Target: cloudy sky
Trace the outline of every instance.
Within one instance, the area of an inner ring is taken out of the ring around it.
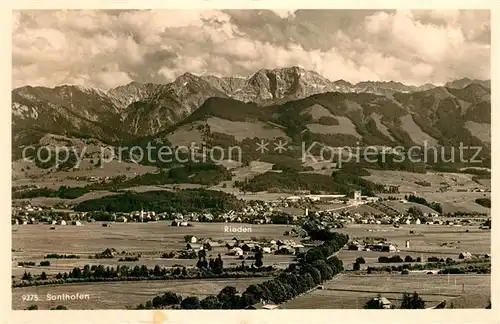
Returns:
[[[344,79],[353,82],[368,80],[393,80],[411,84],[435,83],[440,84],[453,79],[465,77],[484,79],[490,78],[490,15],[488,11],[451,11],[297,10],[225,10],[217,11],[171,10],[137,11],[94,10],[90,11],[14,11],[12,48],[13,72],[13,86],[34,85],[52,86],[60,84],[81,84],[107,89],[133,81],[166,83],[183,73],[246,76],[262,68],[276,68],[297,65],[314,70],[332,80]]]

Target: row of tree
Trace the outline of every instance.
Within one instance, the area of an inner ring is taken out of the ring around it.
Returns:
[[[399,309],[425,309],[425,301],[419,296],[417,292],[415,292],[412,294],[404,293],[402,297],[402,301]],[[379,294],[376,298],[372,299],[365,304],[364,309],[382,309],[385,307],[381,301],[381,295]],[[394,304],[389,308],[395,309],[397,308]]]
[[[440,213],[442,213],[442,205],[436,202],[428,202],[425,198],[413,195],[406,195],[405,198],[407,201],[415,203],[424,205]]]
[[[75,282],[96,281],[135,280],[156,280],[191,279],[216,278],[260,277],[272,275],[275,270],[273,267],[269,267],[253,268],[252,271],[246,271],[249,269],[237,266],[221,270],[209,271],[197,269],[188,269],[185,267],[164,268],[157,265],[153,268],[149,268],[145,265],[132,267],[125,265],[118,265],[115,267],[100,265],[86,265],[82,268],[76,267],[70,272],[59,273],[52,279],[48,279],[44,271],[41,276],[35,278],[29,272],[25,272],[22,277],[22,282],[15,283],[13,286],[27,286],[49,284],[59,284]]]

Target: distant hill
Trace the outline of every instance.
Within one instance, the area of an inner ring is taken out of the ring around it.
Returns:
[[[426,142],[430,145],[477,145],[490,149],[491,107],[489,81],[461,79],[440,87],[428,84],[417,87],[395,82],[364,81],[354,85],[344,80],[331,81],[315,72],[295,67],[259,70],[247,78],[233,77],[198,76],[187,72],[168,84],[132,83],[106,91],[82,86],[64,85],[53,88],[26,86],[12,90],[12,117],[13,151],[18,152],[23,145],[36,144],[47,134],[51,134],[80,138],[93,138],[105,143],[117,145],[121,143],[144,143],[149,139],[166,139],[170,142],[188,135],[213,143],[240,143],[246,139],[284,137],[293,144],[318,142],[329,146],[360,145],[422,145]]]
[[[445,87],[452,88],[456,88],[460,89],[464,88],[469,85],[474,84],[478,84],[486,88],[491,89],[491,80],[481,80],[465,78],[461,78],[463,79],[454,80],[449,82],[445,84]]]

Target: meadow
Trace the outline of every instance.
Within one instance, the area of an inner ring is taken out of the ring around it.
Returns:
[[[145,223],[112,223],[110,227],[102,227],[101,222],[86,223],[82,226],[56,226],[56,230],[50,230],[50,225],[12,225],[12,275],[21,277],[25,270],[37,275],[43,271],[53,274],[71,270],[76,266],[82,266],[88,264],[100,264],[114,266],[118,264],[131,266],[140,265],[168,267],[178,265],[189,267],[195,266],[197,259],[161,259],[161,253],[186,249],[186,244],[184,240],[184,235],[195,235],[198,239],[209,238],[214,241],[223,240],[231,240],[234,236],[240,240],[249,240],[253,237],[259,238],[264,237],[277,240],[291,238],[283,235],[285,231],[289,231],[293,227],[286,225],[266,225],[215,223],[195,223],[189,227],[172,227],[168,221]],[[88,259],[92,255],[101,252],[107,248],[115,248],[119,254],[123,251],[130,253],[141,253],[141,258],[135,262],[118,262],[120,255],[112,259]],[[242,261],[235,257],[226,255],[227,249],[223,244],[208,253],[207,257],[216,257],[219,252],[226,266],[240,265]],[[274,265],[280,267],[284,267],[292,260],[292,256],[264,254],[264,265]],[[67,254],[77,254],[81,259],[48,259],[52,264],[48,267],[41,267],[37,265],[41,262],[48,253]],[[224,227],[229,225],[236,227],[241,226],[250,228],[252,233],[224,233]],[[17,262],[34,261],[37,266],[28,268],[18,267]],[[245,262],[250,265],[251,260]]]
[[[63,305],[70,309],[84,309],[88,310],[109,309],[126,309],[128,306],[133,308],[167,291],[171,291],[180,294],[184,297],[193,296],[197,296],[203,298],[209,295],[215,295],[219,293],[221,289],[227,286],[233,286],[240,292],[244,291],[250,284],[257,284],[269,279],[267,278],[241,278],[237,279],[206,279],[155,281],[119,282],[108,282],[77,284],[14,288],[12,291],[12,306],[14,310],[20,310],[25,309],[29,306],[35,304],[41,309],[49,309],[58,305]],[[90,294],[90,300],[84,300],[50,301],[46,300],[46,294],[56,295],[65,294]],[[34,294],[38,296],[39,302],[27,301],[23,301],[22,295]]]
[[[288,302],[282,307],[286,309],[361,309],[369,299],[376,297],[378,293],[387,298],[398,308],[401,303],[402,294],[406,292],[411,293],[415,291],[421,296],[426,303],[426,308],[435,306],[444,300],[452,300],[463,295],[474,294],[482,294],[486,301],[491,294],[490,282],[492,276],[475,274],[459,275],[432,275],[410,272],[410,275],[392,274],[342,274],[337,276],[323,285],[323,289],[317,289]]]

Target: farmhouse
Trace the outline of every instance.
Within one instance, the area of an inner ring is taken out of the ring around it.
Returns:
[[[364,247],[360,244],[356,242],[351,243],[348,247],[348,250],[357,251],[361,251],[363,248]]]
[[[258,303],[253,305],[248,306],[244,309],[250,309],[257,310],[261,309],[262,310],[268,310],[279,309],[280,307],[272,302],[264,302],[262,301]]]
[[[65,220],[61,220],[59,223],[59,225],[64,225],[62,226],[67,225],[66,221]]]
[[[218,247],[221,245],[217,242],[210,241],[208,242],[203,243],[203,248],[207,250],[211,250],[216,247]]]
[[[128,220],[126,216],[119,216],[116,220],[117,222],[121,222],[126,223]]]
[[[246,252],[253,251],[260,246],[256,245],[258,244],[252,243],[246,243],[241,246],[241,249]]]
[[[186,245],[186,249],[189,250],[201,250],[203,249],[203,245],[201,244],[191,243],[187,243]]]
[[[291,197],[287,197],[286,200],[294,202],[297,202],[301,200],[301,197],[299,196],[289,196]]]
[[[237,256],[241,256],[245,253],[244,252],[241,248],[237,247],[233,247],[235,248],[232,248],[230,254],[233,255]]]
[[[387,298],[383,297],[375,297],[368,301],[366,305],[368,309],[369,308],[377,308],[390,309],[392,305],[392,304]]]
[[[388,245],[382,245],[382,247],[381,251],[384,252],[396,252],[396,247],[394,245],[390,244]]]
[[[470,259],[472,258],[472,254],[469,252],[461,252],[459,255],[459,259]]]

